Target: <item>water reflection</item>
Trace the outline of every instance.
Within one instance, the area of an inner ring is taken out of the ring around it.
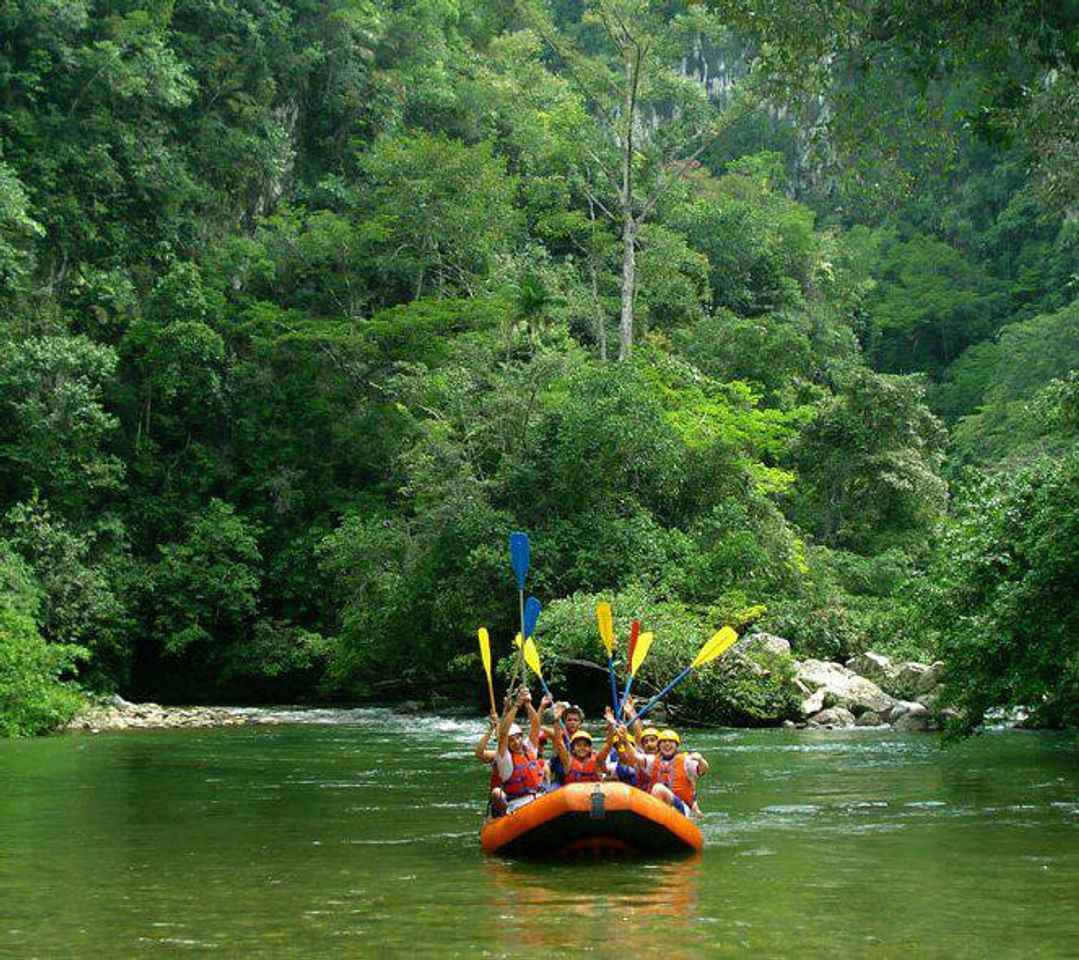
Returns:
[[[698,898],[702,873],[701,856],[657,862],[630,861],[554,864],[489,859],[485,867],[498,954],[516,955],[535,950],[587,951],[597,956],[654,955],[661,951],[668,960],[700,956],[705,945],[699,921]]]

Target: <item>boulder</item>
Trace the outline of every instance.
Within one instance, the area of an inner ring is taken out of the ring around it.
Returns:
[[[873,727],[885,725],[887,722],[884,715],[871,710],[867,710],[860,715],[856,721],[856,726],[861,727]]]
[[[861,676],[871,680],[883,686],[887,686],[895,677],[895,669],[889,657],[869,651],[867,651],[846,661],[846,667]]]
[[[927,708],[922,704],[915,701],[900,701],[895,704],[888,717],[894,731],[912,731],[922,732],[930,730],[930,717]]]
[[[855,717],[850,711],[842,707],[832,707],[821,711],[808,719],[808,723],[812,727],[851,727],[855,725]]]
[[[934,661],[921,676],[915,689],[915,694],[920,695],[928,694],[939,687],[943,680],[945,669],[945,665],[943,661]]]
[[[906,661],[896,665],[896,674],[892,685],[897,695],[905,699],[913,700],[921,694],[927,693],[940,684],[943,676],[944,666],[943,662],[937,661],[932,664],[927,664],[914,661]]]
[[[803,717],[809,717],[821,711],[825,705],[825,690],[821,688],[810,694],[802,700],[800,707],[800,711]]]
[[[815,692],[824,691],[825,702],[851,711],[857,715],[869,709],[880,714],[890,710],[895,701],[876,684],[837,663],[809,659],[796,664],[796,678]]]
[[[761,652],[776,655],[791,655],[791,646],[789,640],[764,632],[757,632],[743,637],[736,643],[732,651],[733,653],[749,654]]]

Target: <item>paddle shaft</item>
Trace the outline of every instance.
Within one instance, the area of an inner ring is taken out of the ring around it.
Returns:
[[[492,716],[499,716],[499,711],[497,710],[493,686],[493,682],[491,673],[488,669],[486,672],[486,676],[489,693],[491,709]]]
[[[637,713],[637,719],[641,719],[646,714],[672,689],[689,675],[693,671],[694,667],[690,665],[661,691],[650,699],[646,705]]]
[[[523,682],[523,677],[524,657],[523,653],[524,631],[524,590],[522,587],[519,591],[519,615],[521,635],[521,646],[518,651],[518,656],[509,693],[513,697],[519,682]]]
[[[618,711],[619,703],[614,665],[612,656],[609,655],[607,660],[609,672],[612,697],[612,710]]]
[[[636,675],[631,673],[628,678],[624,689],[621,701],[618,705],[617,714],[617,719],[621,722],[627,700]]]

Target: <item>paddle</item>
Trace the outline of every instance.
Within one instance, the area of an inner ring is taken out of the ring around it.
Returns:
[[[535,632],[535,627],[542,608],[540,601],[533,596],[529,596],[525,604],[523,618],[523,635],[526,637],[532,637]]]
[[[498,716],[493,688],[492,669],[492,663],[490,641],[488,631],[484,626],[478,629],[478,637],[482,662],[486,675],[490,698],[492,716]]]
[[[613,660],[614,643],[613,620],[611,608],[609,603],[602,601],[596,604],[595,610],[600,634],[607,653],[607,661],[610,679],[612,696],[612,710],[618,710],[618,704],[617,688]]]
[[[528,535],[520,531],[515,531],[510,534],[509,540],[511,564],[518,587],[521,634],[527,636],[524,625],[525,615],[525,608],[524,591],[529,565],[530,548]],[[510,695],[512,696],[522,670],[522,658],[520,652],[510,687]]]
[[[738,635],[731,627],[725,626],[718,631],[704,644],[691,664],[662,690],[650,699],[646,705],[637,714],[637,718],[641,719],[663,697],[694,670],[710,662],[720,656],[737,641]]]
[[[635,676],[643,663],[654,640],[654,634],[650,631],[639,635],[630,655],[629,675],[618,710],[618,719],[621,720],[623,713]]]
[[[551,697],[550,691],[542,674],[542,669],[538,649],[533,638],[529,637],[524,641],[523,648],[523,652],[524,660],[535,674],[539,680],[544,693]]]

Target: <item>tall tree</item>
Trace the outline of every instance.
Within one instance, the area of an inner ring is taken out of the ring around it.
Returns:
[[[638,255],[642,227],[657,214],[671,187],[697,166],[701,157],[728,125],[732,111],[712,97],[696,72],[690,69],[691,53],[723,40],[725,31],[719,19],[694,3],[651,0],[587,0],[580,21],[558,29],[548,14],[537,6],[528,7],[529,22],[545,37],[554,57],[554,69],[570,77],[585,101],[596,126],[585,134],[586,148],[581,152],[578,185],[592,207],[600,209],[617,227],[622,244],[618,358],[625,361],[632,353],[635,335],[638,285]]]

